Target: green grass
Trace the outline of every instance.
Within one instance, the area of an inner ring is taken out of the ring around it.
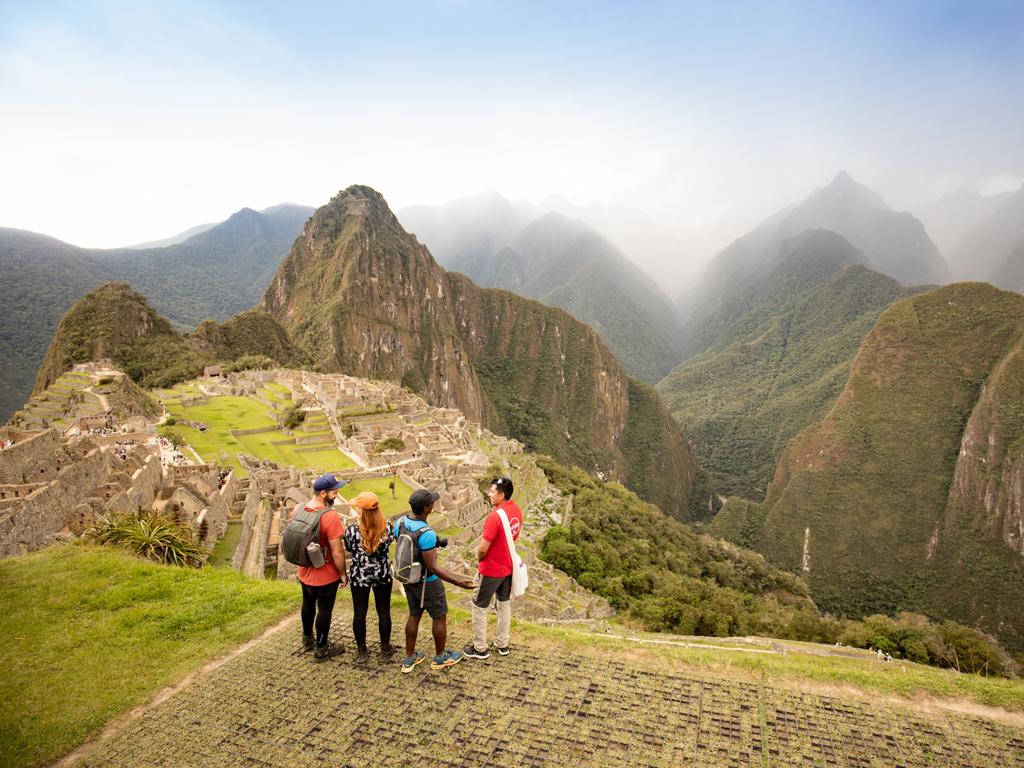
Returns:
[[[5,630],[0,659],[3,670],[0,693],[5,703],[0,718],[0,766],[46,765],[98,732],[111,717],[123,713],[210,659],[247,640],[298,606],[298,590],[294,584],[249,580],[229,570],[176,568],[148,563],[111,548],[63,545],[0,561],[0,603]]]
[[[388,485],[392,478],[390,475],[382,478],[362,479],[352,481],[341,490],[341,495],[347,499],[352,499],[359,493],[365,491],[376,493],[380,501],[382,513],[387,517],[408,512],[409,508],[408,500],[413,490],[399,478],[395,478],[395,495],[393,499]]]
[[[234,467],[242,477],[248,476],[235,455],[239,452],[298,468],[340,472],[355,467],[355,462],[336,448],[325,446],[323,450],[300,452],[296,449],[311,446],[277,445],[272,443],[289,439],[288,435],[276,428],[276,420],[268,413],[265,405],[249,397],[220,396],[212,398],[204,405],[185,407],[178,403],[165,400],[168,410],[179,422],[174,428],[182,435],[204,460],[222,461]],[[270,432],[234,437],[231,430],[246,430],[259,428],[275,428]],[[183,425],[184,420],[205,423],[208,429],[202,431]]]
[[[235,551],[241,539],[242,527],[242,520],[230,520],[224,535],[213,548],[208,563],[211,567],[231,567]]]

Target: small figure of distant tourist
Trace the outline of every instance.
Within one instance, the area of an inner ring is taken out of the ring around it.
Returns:
[[[348,581],[346,557],[342,542],[344,531],[340,517],[333,507],[339,491],[347,482],[329,474],[317,478],[313,485],[314,496],[304,506],[307,511],[323,510],[320,520],[319,542],[324,555],[324,564],[319,567],[298,567],[297,572],[302,591],[302,603],[301,616],[304,646],[306,650],[313,650],[315,660],[322,661],[343,652],[344,648],[341,642],[330,642],[328,638],[333,611],[339,586],[344,587]],[[299,504],[293,511],[293,516],[303,505]]]
[[[505,529],[507,524],[512,541],[518,539],[522,526],[522,512],[512,497],[514,491],[512,480],[507,477],[494,478],[489,489],[489,498],[493,508],[484,522],[481,540],[477,550],[478,568],[480,579],[471,606],[473,641],[462,650],[465,656],[476,659],[486,659],[490,657],[487,638],[488,613],[492,599],[496,599],[497,621],[494,644],[495,648],[500,655],[507,656],[510,652],[512,572],[513,563]]]
[[[403,549],[403,535],[414,540],[416,566],[422,565],[421,578],[403,584],[409,607],[409,617],[405,628],[406,656],[402,663],[402,672],[407,673],[425,659],[425,654],[415,650],[420,620],[425,611],[431,618],[435,654],[431,663],[431,669],[441,669],[455,665],[462,660],[462,652],[447,650],[447,600],[442,580],[465,589],[472,589],[475,583],[472,578],[454,574],[439,565],[436,548],[447,546],[447,539],[438,537],[427,521],[440,494],[422,489],[412,492],[409,500],[411,515],[403,516],[395,523],[394,534],[399,543],[396,548],[396,568]],[[400,573],[400,581],[405,579]]]
[[[381,658],[389,658],[396,652],[391,643],[392,623],[390,609],[391,592],[393,583],[389,551],[390,546],[395,539],[394,533],[383,516],[377,495],[371,492],[360,492],[351,503],[359,512],[359,521],[346,527],[344,535],[344,547],[350,555],[349,580],[353,603],[353,632],[359,655],[364,658],[368,653],[366,642],[366,622],[371,591],[377,613]]]

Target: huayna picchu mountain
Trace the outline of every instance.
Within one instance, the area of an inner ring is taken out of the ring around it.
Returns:
[[[290,341],[285,331],[272,317],[258,310],[249,310],[221,324],[209,320],[189,336],[176,331],[168,320],[157,313],[144,297],[125,283],[112,281],[83,296],[62,318],[37,374],[34,392],[40,392],[77,363],[109,358],[136,382],[146,387],[167,385],[202,374],[204,366],[247,358],[249,363],[257,362],[255,358],[268,358],[282,365],[303,364],[305,360]]]
[[[314,213],[266,291],[262,305],[321,369],[400,382],[437,404],[456,407],[495,431],[511,435],[536,450],[626,484],[669,514],[687,520],[709,497],[689,447],[653,389],[629,378],[595,332],[563,311],[500,289],[482,289],[464,275],[446,272],[417,239],[404,230],[379,193],[367,187],[353,185]]]
[[[784,450],[764,504],[730,499],[710,525],[710,532],[761,551],[772,563],[804,575],[820,608],[856,615],[911,610],[981,626],[1018,652],[1024,649],[1024,317],[1024,296],[999,290],[985,283],[958,283],[896,302],[882,314],[859,348],[844,389],[825,419],[799,433]]]

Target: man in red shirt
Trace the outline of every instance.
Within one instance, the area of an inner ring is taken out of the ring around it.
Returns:
[[[348,570],[342,540],[344,532],[340,517],[332,507],[338,495],[339,490],[347,481],[336,479],[334,475],[325,475],[318,478],[313,485],[314,497],[304,505],[308,511],[325,510],[320,519],[320,545],[324,553],[324,565],[319,568],[298,566],[297,574],[301,584],[302,594],[301,614],[304,646],[307,651],[315,648],[314,660],[321,661],[343,652],[343,644],[327,642],[334,606],[339,586],[344,587],[348,581]]]
[[[494,645],[500,655],[507,656],[510,651],[512,559],[499,509],[505,512],[513,541],[518,538],[522,525],[522,513],[516,502],[512,501],[513,483],[507,476],[493,479],[489,492],[489,498],[494,508],[485,520],[480,543],[477,550],[480,579],[471,607],[473,634],[473,641],[464,647],[463,656],[476,659],[489,659],[487,636],[488,611],[492,598],[497,597],[497,623]]]

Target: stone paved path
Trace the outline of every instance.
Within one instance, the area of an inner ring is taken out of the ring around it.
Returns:
[[[399,674],[399,662],[357,661],[350,645],[344,656],[317,665],[297,647],[297,624],[267,638],[184,689],[127,726],[76,765],[99,766],[231,766],[261,768],[408,766],[467,768],[472,766],[591,767],[605,766],[724,767],[815,766],[865,768],[933,766],[951,767],[1024,768],[1024,729],[959,714],[927,714],[875,704],[868,700],[806,694],[779,687],[702,677],[691,667],[671,668],[621,654],[602,658],[546,647],[516,647],[512,656],[481,661],[466,660],[450,670],[431,671],[427,661],[409,675]],[[348,615],[340,615],[333,635],[350,638]],[[458,648],[467,639],[456,633],[451,645]]]

